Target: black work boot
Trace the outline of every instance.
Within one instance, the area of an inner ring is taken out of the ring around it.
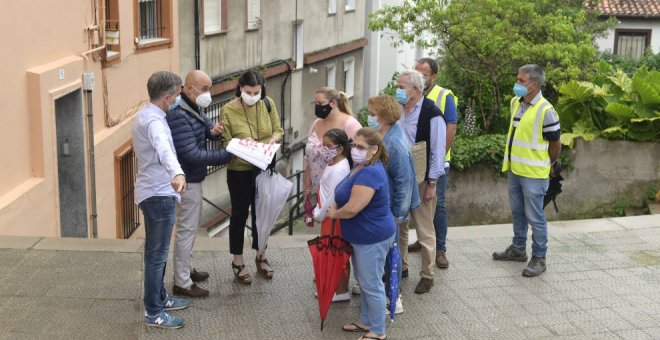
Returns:
[[[525,248],[518,248],[512,244],[505,251],[501,252],[494,252],[492,256],[494,260],[505,261],[509,261],[526,262],[528,258],[527,257]]]
[[[534,277],[539,275],[546,271],[545,257],[532,256],[532,257],[528,264],[526,268],[523,268],[522,275],[526,277]]]

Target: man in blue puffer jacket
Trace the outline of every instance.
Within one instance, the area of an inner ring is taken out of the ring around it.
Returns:
[[[225,150],[207,150],[206,139],[217,140],[222,136],[222,123],[213,125],[203,111],[212,101],[210,91],[212,84],[211,80],[207,74],[198,70],[193,70],[186,76],[181,95],[181,100],[176,101],[180,104],[169,110],[166,117],[172,136],[178,159],[186,177],[187,189],[185,193],[181,195],[181,203],[177,204],[176,215],[176,230],[174,250],[174,294],[192,297],[207,297],[210,292],[194,283],[206,280],[209,276],[208,272],[197,272],[192,265],[192,251],[197,231],[201,223],[203,194],[202,189],[202,181],[206,178],[206,166],[227,164],[232,156]]]

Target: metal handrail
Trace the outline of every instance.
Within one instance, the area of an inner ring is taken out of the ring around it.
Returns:
[[[301,190],[301,179],[305,171],[300,170],[286,178],[292,181],[295,176],[295,193],[291,194],[287,199],[285,203],[289,203],[294,200],[296,201],[289,208],[287,220],[280,224],[276,224],[271,232],[271,235],[288,226],[288,234],[293,236],[293,221],[303,215],[304,210],[301,210],[301,206],[304,199],[304,191]],[[230,218],[231,214],[214,203],[205,197],[202,200],[210,205],[215,209],[221,212]],[[250,228],[246,223],[245,228]]]

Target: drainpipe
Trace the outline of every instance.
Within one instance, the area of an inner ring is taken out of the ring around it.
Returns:
[[[199,15],[199,1],[195,0],[194,3],[194,45],[195,53],[194,57],[195,59],[195,69],[198,70],[200,69],[200,38]]]
[[[92,89],[85,89],[86,102],[87,106],[87,122],[88,134],[89,154],[90,180],[90,196],[92,213],[91,214],[93,239],[98,239],[97,211],[96,194],[95,165],[94,137],[93,120]],[[93,73],[88,73],[93,77]]]
[[[95,164],[94,140],[92,94],[95,84],[95,77],[93,72],[83,72],[83,89],[85,93],[87,112],[87,127],[89,150],[89,154],[90,192],[91,209],[92,235],[94,239],[98,238],[97,212],[96,193]],[[102,46],[80,53],[81,57],[85,60],[84,64],[84,68],[86,71],[89,60],[88,54],[99,52],[105,49],[105,43]]]

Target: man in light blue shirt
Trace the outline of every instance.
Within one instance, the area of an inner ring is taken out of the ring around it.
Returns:
[[[135,190],[136,202],[143,213],[145,221],[144,284],[145,323],[149,326],[168,328],[181,328],[185,321],[180,317],[170,314],[166,311],[182,309],[188,307],[188,301],[168,294],[164,286],[163,280],[173,226],[175,221],[175,201],[180,201],[180,194],[185,191],[186,183],[184,172],[178,162],[171,135],[166,119],[166,112],[178,103],[182,82],[180,77],[170,72],[160,71],[151,75],[147,84],[150,101],[137,115],[133,130],[133,143],[138,163],[138,173],[136,177]]]
[[[424,79],[422,74],[415,70],[406,70],[398,77],[396,98],[402,106],[403,112],[398,123],[411,145],[422,141],[426,142],[427,171],[424,177],[425,181],[418,185],[421,201],[420,207],[412,212],[412,218],[415,223],[418,239],[422,247],[421,251],[422,257],[421,279],[415,289],[415,293],[420,294],[429,292],[434,283],[434,266],[436,250],[435,230],[433,220],[436,204],[436,189],[438,178],[445,174],[445,163],[446,124],[441,111],[434,102],[424,96]],[[408,224],[401,224],[400,233],[400,239],[403,264],[403,275],[407,275],[408,265],[407,257],[408,253]]]

